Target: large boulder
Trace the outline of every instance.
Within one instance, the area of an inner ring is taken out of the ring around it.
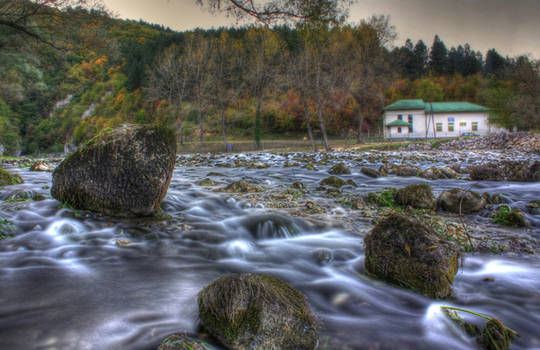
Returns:
[[[394,199],[397,204],[403,206],[410,206],[414,208],[421,209],[433,209],[435,205],[435,199],[430,185],[426,183],[420,183],[418,184],[413,184],[397,190],[394,196]]]
[[[439,202],[442,209],[453,213],[462,214],[468,214],[480,211],[486,204],[485,198],[481,195],[475,192],[458,188],[442,191],[439,197]]]
[[[503,181],[505,177],[503,169],[495,164],[482,164],[480,165],[475,165],[468,168],[471,180],[478,181]]]
[[[14,185],[23,183],[23,180],[20,175],[16,174],[13,174],[7,170],[0,168],[0,186]]]
[[[172,130],[164,127],[151,125],[125,125],[114,130],[103,132],[67,158],[54,170],[53,177],[52,196],[62,202],[66,202],[77,208],[119,217],[146,216],[153,214],[166,194],[172,175],[175,163],[177,149],[176,138]]]
[[[257,350],[270,349],[312,350],[318,346],[318,336],[316,319],[311,311],[304,295],[280,279],[272,276],[259,274],[231,274],[220,278],[204,288],[198,295],[199,312],[202,325],[228,348],[240,350],[249,349]]]
[[[184,334],[175,334],[168,337],[164,340],[162,342],[156,350],[212,350],[213,348],[208,344],[204,342],[190,337]]]
[[[418,220],[396,213],[392,213],[379,222],[364,239],[365,245],[365,269],[378,278],[403,287],[412,289],[432,298],[446,298],[451,292],[451,288],[458,266],[460,253],[457,245],[441,238],[434,230]]]

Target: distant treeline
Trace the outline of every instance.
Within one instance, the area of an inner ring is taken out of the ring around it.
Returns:
[[[489,106],[493,121],[505,127],[531,131],[540,125],[540,63],[531,57],[503,57],[493,48],[484,55],[466,44],[448,49],[437,35],[429,48],[424,42],[407,40],[402,47],[392,47],[397,33],[386,16],[373,17],[358,24],[301,24],[297,26],[250,26],[181,32],[139,21],[128,21],[111,18],[105,13],[79,8],[64,10],[66,21],[57,33],[51,30],[52,45],[34,40],[7,26],[0,26],[0,143],[7,153],[61,152],[65,145],[80,145],[104,129],[124,123],[158,123],[172,127],[178,132],[180,142],[221,139],[225,145],[232,138],[252,138],[257,145],[263,138],[306,137],[326,143],[327,137],[354,137],[361,143],[365,134],[381,132],[381,108],[399,98],[421,98],[427,101],[469,101]]]

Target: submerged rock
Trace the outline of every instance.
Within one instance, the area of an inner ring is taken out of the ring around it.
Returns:
[[[168,337],[160,344],[157,350],[212,350],[213,348],[207,344],[199,340],[194,339],[185,335],[180,334],[176,334]]]
[[[21,176],[17,174],[13,174],[7,170],[0,168],[0,186],[14,185],[23,183],[23,180]]]
[[[263,190],[261,186],[253,184],[243,180],[232,183],[224,188],[223,191],[228,192],[249,193],[258,192],[262,192]]]
[[[458,188],[454,188],[454,189],[441,192],[439,198],[439,202],[442,209],[450,212],[460,214],[467,214],[477,212],[481,210],[485,206],[486,202],[485,198],[481,195],[475,192]]]
[[[272,276],[259,274],[231,274],[220,278],[204,288],[198,295],[199,312],[202,325],[228,348],[241,350],[248,349],[258,350],[271,349],[310,350],[315,349],[318,344],[318,336],[316,320],[303,294],[280,279]]]
[[[56,169],[53,174],[52,196],[62,202],[67,202],[75,208],[93,211],[113,216],[127,217],[152,215],[159,206],[167,191],[172,176],[177,151],[176,138],[172,130],[161,126],[143,125],[126,125],[110,131],[106,131],[97,136],[77,151],[65,159]]]
[[[401,206],[410,206],[414,208],[421,209],[433,209],[435,205],[435,199],[433,195],[432,190],[430,185],[426,183],[420,183],[407,186],[396,191],[394,199],[397,204]]]
[[[454,243],[445,240],[438,236],[434,230],[421,222],[401,214],[393,213],[380,221],[364,239],[366,247],[365,254],[365,266],[366,270],[379,278],[400,286],[412,289],[432,298],[446,298],[451,292],[451,287],[456,273],[458,269],[459,249]]]
[[[361,173],[365,175],[373,178],[377,178],[381,176],[381,174],[376,170],[371,168],[363,167],[362,166],[361,171],[360,169]]]
[[[526,206],[528,212],[533,215],[540,215],[540,200],[531,200]]]
[[[339,163],[335,165],[329,170],[330,175],[331,174],[336,175],[347,174],[351,174],[351,172],[350,170],[345,163]]]

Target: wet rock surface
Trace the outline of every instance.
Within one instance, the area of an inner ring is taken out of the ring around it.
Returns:
[[[173,132],[169,129],[157,126],[127,125],[114,130],[105,132],[97,136],[86,145],[65,159],[55,170],[53,175],[52,196],[62,202],[66,202],[76,208],[102,213],[107,215],[125,217],[141,215],[145,216],[152,215],[159,206],[166,193],[171,180],[176,156],[176,139]]]
[[[318,337],[316,320],[303,294],[278,278],[269,275],[253,274],[235,274],[222,277],[204,288],[198,295],[199,311],[202,325],[229,348],[238,349],[286,349],[311,350],[316,348],[318,344]]]
[[[4,186],[20,184],[24,182],[20,175],[11,173],[11,172],[5,169],[0,168],[0,186]]]
[[[480,211],[486,203],[485,199],[479,194],[473,191],[457,188],[441,192],[438,200],[442,209],[457,214],[468,214]]]
[[[457,245],[441,238],[437,233],[421,222],[400,214],[393,213],[380,221],[364,239],[366,247],[365,258],[365,269],[379,278],[406,288],[412,289],[432,298],[444,298],[450,295],[455,274],[457,273],[460,254]]]

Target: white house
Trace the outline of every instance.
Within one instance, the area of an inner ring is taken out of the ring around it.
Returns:
[[[489,125],[488,118],[488,108],[468,102],[425,102],[419,99],[412,100],[401,100],[389,105],[384,108],[384,138],[433,138],[456,137],[464,135],[485,135],[495,131],[500,131],[500,128]]]

